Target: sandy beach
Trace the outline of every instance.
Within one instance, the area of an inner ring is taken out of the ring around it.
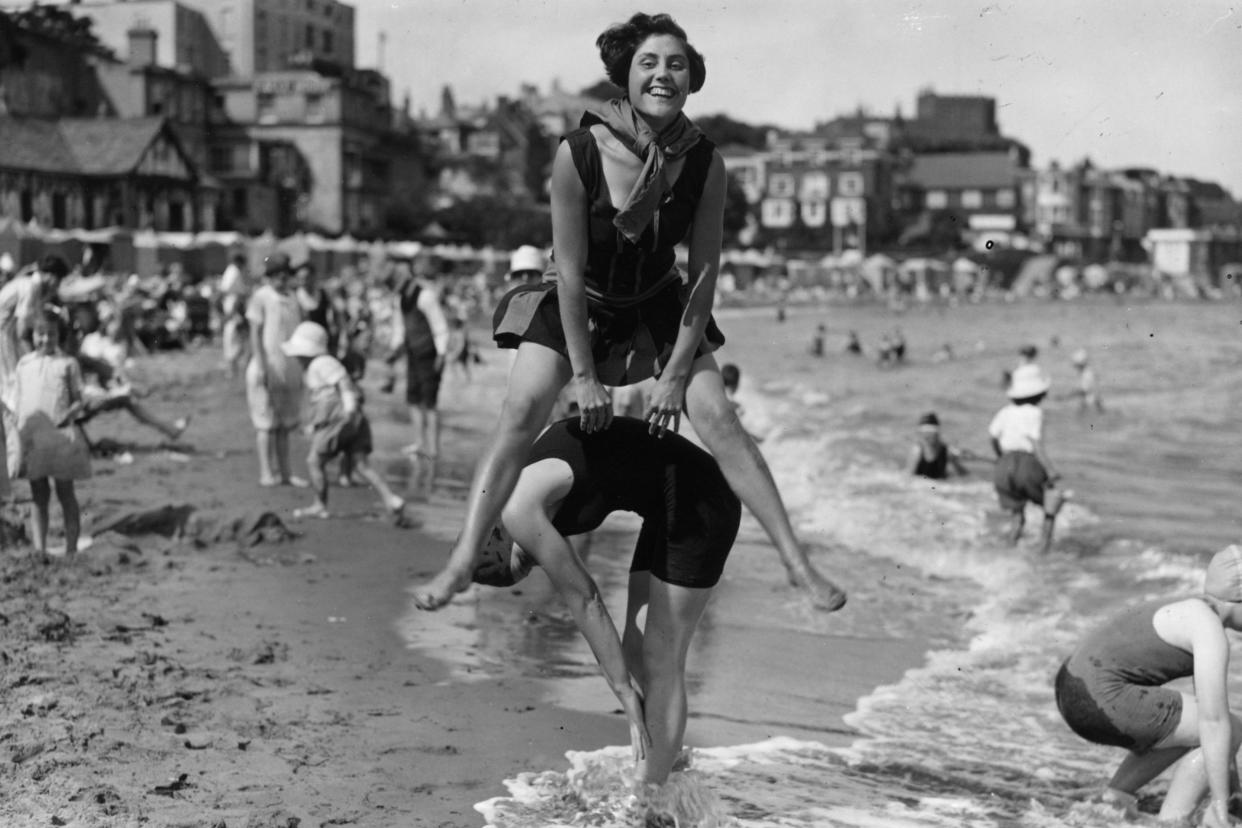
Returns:
[[[470,654],[477,640],[497,640],[526,623],[539,596],[535,583],[523,591],[472,590],[455,603],[487,606],[464,624],[450,613],[413,614],[405,589],[439,567],[462,511],[465,484],[482,436],[495,418],[506,360],[491,350],[470,384],[450,377],[441,398],[446,421],[441,475],[427,497],[410,504],[413,528],[397,528],[385,516],[369,488],[332,489],[332,520],[296,523],[290,513],[308,497],[304,490],[259,488],[241,382],[221,375],[215,349],[142,357],[140,366],[156,390],[148,402],[156,412],[192,412],[195,420],[180,445],[169,447],[122,415],[106,415],[89,424],[91,439],[111,438],[123,453],[94,460],[94,477],[79,486],[85,526],[94,544],[72,561],[35,562],[24,544],[8,544],[2,555],[0,743],[4,745],[0,823],[10,826],[482,826],[473,804],[506,793],[502,780],[526,768],[564,768],[566,752],[627,743],[627,728],[602,679],[591,681],[591,698],[574,709],[556,704],[538,670],[479,669],[469,680],[431,645],[412,648],[397,623],[422,625],[420,639]],[[693,707],[687,743],[702,746],[756,741],[779,732],[844,746],[858,735],[840,719],[865,695],[921,661],[919,643],[854,636],[812,641],[758,635],[738,625],[728,646],[762,654],[768,670],[796,669],[800,658],[831,657],[835,679],[821,688],[824,716],[816,721],[729,721],[728,704],[763,704],[762,683],[720,667]],[[365,382],[377,446],[375,464],[414,499],[419,486],[399,448],[410,440],[400,395],[380,395],[372,375]],[[734,555],[773,556],[751,520]],[[144,527],[118,524],[123,531],[97,531],[115,517],[167,507]],[[749,600],[791,599],[773,558],[769,594]],[[27,507],[28,487],[17,480],[18,511]],[[305,441],[294,440],[295,469],[301,469]],[[712,695],[731,696],[726,705],[713,706]],[[477,629],[482,617],[496,628]]]

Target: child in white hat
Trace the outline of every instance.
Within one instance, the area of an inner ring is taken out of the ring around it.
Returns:
[[[403,517],[404,500],[393,492],[381,475],[369,465],[368,458],[373,446],[370,425],[362,409],[362,397],[344,365],[328,352],[328,333],[322,326],[313,322],[301,322],[282,347],[285,354],[296,359],[303,368],[303,382],[310,408],[310,451],[306,460],[315,500],[310,506],[295,510],[294,517],[329,518],[326,465],[336,455],[349,454],[354,471],[369,483],[381,496],[387,509],[399,520]]]
[[[1001,507],[1011,514],[1010,542],[1014,544],[1020,539],[1025,523],[1024,513],[1026,502],[1033,502],[1043,508],[1042,549],[1045,553],[1050,549],[1055,519],[1064,499],[1062,493],[1054,487],[1060,477],[1047,454],[1044,443],[1043,412],[1039,405],[1050,389],[1050,380],[1036,364],[1019,365],[1012,373],[1007,393],[1010,402],[996,413],[988,428],[993,448],[998,458],[995,468],[993,481]]]

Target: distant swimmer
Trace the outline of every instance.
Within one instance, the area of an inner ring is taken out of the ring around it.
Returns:
[[[821,357],[825,355],[825,342],[827,334],[827,329],[825,323],[818,323],[810,348],[810,353],[812,356]]]
[[[1210,828],[1230,825],[1231,802],[1236,806],[1239,788],[1234,757],[1242,740],[1242,721],[1229,709],[1228,688],[1230,645],[1225,630],[1242,631],[1242,547],[1233,544],[1217,553],[1207,564],[1202,595],[1148,601],[1121,612],[1086,637],[1059,670],[1055,682],[1057,706],[1066,723],[1077,734],[1092,743],[1120,747],[1129,751],[1103,792],[1103,800],[1124,808],[1131,819],[1136,813],[1136,794],[1140,789],[1176,763],[1159,815],[1162,824],[1187,825],[1202,800],[1209,800],[1201,824]],[[1194,678],[1190,693],[1163,686],[1180,678]]]
[[[1072,395],[1079,399],[1079,412],[1084,413],[1091,410],[1103,414],[1104,408],[1098,388],[1098,381],[1094,370],[1090,364],[1088,354],[1085,349],[1079,349],[1072,356],[1072,361],[1078,374],[1078,383]]]
[[[586,433],[576,417],[553,424],[537,439],[472,577],[476,583],[508,587],[527,575],[533,565],[541,565],[573,615],[628,719],[638,781],[662,785],[681,751],[686,721],[685,663],[691,638],[735,541],[741,515],[741,505],[712,456],[676,433],[654,436],[644,420],[618,416],[607,431]],[[619,635],[595,582],[567,538],[594,530],[614,511],[635,512],[642,518],[630,571],[624,633]],[[645,625],[637,619],[646,606]]]
[[[845,348],[845,352],[852,355],[861,355],[863,352],[862,346],[856,331],[851,330],[848,334]]]
[[[1010,542],[1016,544],[1021,537],[1025,522],[1025,504],[1030,501],[1042,507],[1044,514],[1041,543],[1045,554],[1051,547],[1055,519],[1064,501],[1064,494],[1054,486],[1060,477],[1048,456],[1045,446],[1043,413],[1040,404],[1050,388],[1050,380],[1036,364],[1018,366],[1012,373],[1007,394],[1011,401],[996,413],[989,426],[989,435],[997,458],[993,481],[1001,507],[1011,514]]]
[[[934,412],[927,412],[920,417],[917,427],[917,440],[909,452],[906,467],[911,475],[938,480],[947,479],[951,470],[959,475],[968,475],[969,471],[964,464],[964,460],[981,459],[972,452],[964,449],[960,450],[948,444],[942,439],[938,415]]]

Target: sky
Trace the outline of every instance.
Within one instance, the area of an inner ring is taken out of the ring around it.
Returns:
[[[993,96],[1002,133],[1028,144],[1036,167],[1088,158],[1101,167],[1146,166],[1165,173],[1218,181],[1242,199],[1242,2],[1235,0],[1003,0],[999,2],[883,0],[663,0],[658,4],[592,0],[348,0],[356,7],[357,65],[382,69],[392,80],[394,101],[409,93],[413,111],[437,112],[443,86],[450,86],[458,103],[475,105],[518,94],[522,82],[546,91],[554,80],[573,92],[604,78],[594,42],[600,31],[638,11],[671,13],[707,61],[707,83],[686,105],[687,116],[723,113],[746,123],[802,129],[862,107],[873,113],[913,115],[918,91]]]

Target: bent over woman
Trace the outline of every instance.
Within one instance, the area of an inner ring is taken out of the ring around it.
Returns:
[[[711,456],[680,435],[653,436],[643,420],[621,417],[605,432],[587,433],[575,418],[555,423],[536,441],[489,544],[490,550],[474,573],[475,582],[507,587],[526,575],[533,564],[541,565],[567,604],[628,718],[639,782],[664,783],[680,751],[687,718],[685,663],[690,641],[735,540],[740,518],[740,504]],[[614,511],[631,511],[643,518],[630,571],[624,635],[619,636],[597,586],[567,537],[594,530]],[[638,626],[638,613],[647,606],[645,627]]]
[[[771,537],[792,583],[808,588],[819,607],[831,611],[845,605],[845,592],[814,570],[799,542],[768,467],[727,399],[713,353],[725,340],[710,317],[722,244],[725,174],[722,156],[682,111],[689,95],[703,87],[706,70],[702,56],[688,43],[685,31],[666,15],[635,14],[628,22],[608,28],[596,41],[610,80],[627,91],[564,138],[554,159],[551,187],[554,259],[542,284],[518,286],[500,302],[494,318],[494,337],[501,347],[518,349],[499,422],[476,467],[461,534],[444,569],[416,592],[414,601],[427,610],[441,605],[469,584],[477,552],[511,492],[526,452],[546,422],[559,391],[571,381],[585,433],[607,430],[614,414],[607,386],[626,386],[654,377],[645,415],[653,434],[676,430],[683,410],[733,488]],[[688,279],[677,269],[675,246],[684,242],[688,249]]]
[[[1229,799],[1238,790],[1234,756],[1242,739],[1242,721],[1231,713],[1227,693],[1229,646],[1225,630],[1242,630],[1242,547],[1233,545],[1217,553],[1208,564],[1202,596],[1149,601],[1122,612],[1087,636],[1059,670],[1055,683],[1057,706],[1071,730],[1090,742],[1124,748],[1128,753],[1104,791],[1104,798],[1132,810],[1137,790],[1178,762],[1160,812],[1160,820],[1187,820],[1206,795],[1211,797],[1202,823],[1210,828],[1229,825]],[[1184,677],[1194,677],[1194,693],[1181,692],[1162,685]]]

